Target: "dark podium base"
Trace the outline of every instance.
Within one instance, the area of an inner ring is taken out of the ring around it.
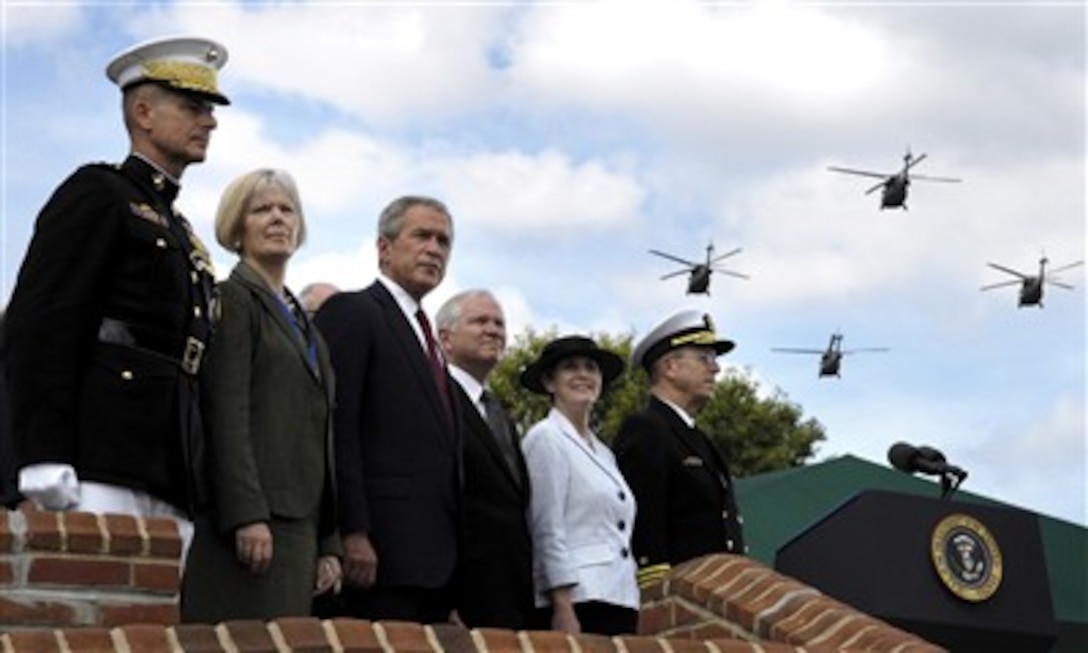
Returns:
[[[814,586],[830,596],[955,652],[1046,652],[1052,647],[1057,631],[1052,609],[1048,578],[1036,516],[1019,510],[879,491],[859,493],[777,550],[776,570]],[[981,524],[991,537],[990,567],[999,573],[1000,582],[980,585],[965,584],[952,572],[962,568],[955,545],[936,547],[947,556],[940,565],[933,556],[935,530],[938,542],[947,542],[938,526],[960,521],[961,515],[968,524]]]

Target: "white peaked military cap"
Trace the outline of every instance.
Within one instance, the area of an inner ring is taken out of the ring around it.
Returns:
[[[141,43],[118,54],[108,65],[106,71],[108,78],[123,90],[141,83],[157,83],[181,92],[196,94],[218,104],[230,104],[229,100],[219,90],[217,84],[217,73],[227,61],[228,53],[224,46],[212,40],[195,37],[169,37]]]
[[[732,350],[736,344],[732,341],[718,338],[715,332],[714,323],[709,315],[697,310],[687,310],[675,314],[657,326],[637,344],[632,355],[632,366],[641,366],[648,370],[656,360],[669,351],[681,347],[688,346],[711,347],[719,356]]]

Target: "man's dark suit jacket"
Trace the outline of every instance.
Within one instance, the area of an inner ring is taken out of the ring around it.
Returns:
[[[617,463],[636,496],[638,508],[633,536],[633,546],[640,569],[662,564],[672,565],[713,552],[744,553],[744,542],[731,479],[726,464],[712,442],[700,431],[689,427],[671,407],[652,396],[646,409],[628,417],[622,425],[614,444]]]
[[[529,496],[529,476],[515,433],[508,433],[517,456],[517,477],[505,458],[488,425],[460,384],[455,382],[454,392],[459,403],[463,426],[465,474],[457,578],[459,616],[468,627],[500,627],[518,630],[528,628],[533,607],[532,546],[527,519]]]
[[[315,320],[329,347],[336,378],[336,407],[334,413],[340,528],[342,536],[367,533],[378,555],[377,588],[444,588],[452,581],[457,554],[457,519],[460,488],[460,430],[456,410],[452,420],[446,414],[423,347],[391,293],[378,281],[362,291],[337,293],[324,303]]]

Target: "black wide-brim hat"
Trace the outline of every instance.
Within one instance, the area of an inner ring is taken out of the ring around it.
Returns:
[[[613,352],[599,347],[595,341],[590,338],[582,336],[563,336],[547,343],[536,360],[525,368],[520,375],[521,385],[532,392],[540,394],[549,394],[543,384],[543,378],[563,359],[580,356],[592,359],[597,363],[602,375],[602,388],[617,378],[623,371],[625,365],[622,358]]]

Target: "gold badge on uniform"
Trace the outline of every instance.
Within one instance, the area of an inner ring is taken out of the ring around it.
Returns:
[[[149,205],[145,203],[130,202],[130,211],[136,216],[162,226],[167,226],[166,218],[156,211]]]

